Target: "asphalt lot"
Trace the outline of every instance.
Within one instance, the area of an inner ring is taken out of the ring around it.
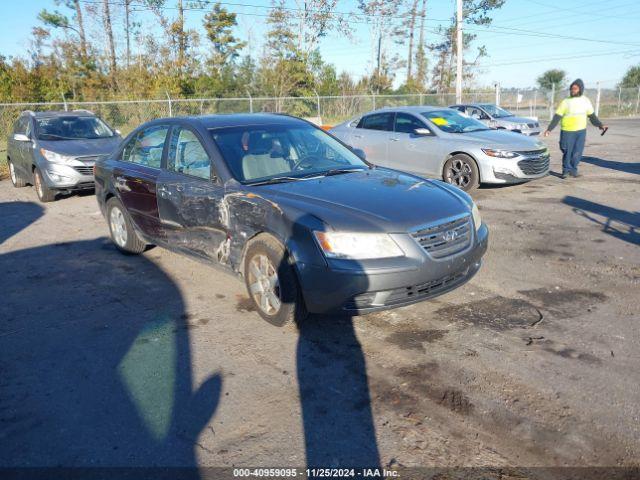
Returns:
[[[313,318],[301,325],[278,328],[263,321],[251,308],[242,283],[231,275],[155,247],[139,257],[120,255],[107,238],[107,226],[92,195],[73,196],[45,205],[38,203],[33,188],[14,189],[7,179],[0,186],[0,466],[336,466],[340,465],[427,466],[627,466],[640,464],[640,168],[640,120],[609,121],[610,131],[603,138],[590,126],[581,179],[562,180],[553,175],[525,185],[480,189],[473,194],[492,235],[482,270],[469,284],[438,299],[387,312],[352,318]],[[546,140],[553,152],[552,169],[560,171],[557,132]]]

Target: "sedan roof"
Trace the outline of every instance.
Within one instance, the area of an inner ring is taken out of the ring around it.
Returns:
[[[309,123],[299,118],[283,114],[262,113],[243,113],[239,114],[219,114],[172,118],[168,120],[181,120],[189,122],[198,122],[204,127],[208,129],[254,125],[271,125],[276,124],[294,126],[307,125]]]

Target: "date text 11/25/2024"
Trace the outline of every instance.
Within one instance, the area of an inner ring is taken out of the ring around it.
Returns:
[[[399,472],[380,468],[310,468],[303,469],[291,468],[237,468],[233,470],[233,477],[283,478],[291,478],[299,476],[303,478],[391,478],[398,477]]]

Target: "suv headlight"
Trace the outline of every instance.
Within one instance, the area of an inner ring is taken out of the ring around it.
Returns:
[[[49,161],[53,163],[57,163],[62,164],[67,163],[76,157],[63,155],[58,153],[41,148],[40,153]]]
[[[514,153],[514,152],[502,150],[488,149],[482,149],[483,152],[487,155],[492,157],[501,158],[514,158],[518,156],[518,154]]]
[[[318,231],[313,231],[314,235],[325,256],[330,258],[349,259],[370,259],[399,257],[404,256],[404,252],[388,234],[367,233],[330,232]]]
[[[482,223],[481,217],[477,206],[474,201],[472,207],[472,215],[475,227],[475,230],[478,231]]]

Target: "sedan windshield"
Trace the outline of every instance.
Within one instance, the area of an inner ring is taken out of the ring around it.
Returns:
[[[114,132],[100,119],[93,117],[67,116],[44,118],[37,119],[37,138],[40,140],[70,140],[91,139],[108,138],[114,136]]]
[[[240,182],[250,184],[295,181],[329,175],[335,175],[368,168],[367,164],[346,147],[324,132],[309,125],[292,126],[282,125],[249,125],[238,127],[221,128],[211,130],[211,134],[232,173]]]
[[[466,133],[485,130],[490,130],[484,124],[476,120],[466,116],[453,109],[446,109],[442,110],[438,110],[423,112],[422,115],[433,123],[439,129],[447,133]]]
[[[491,104],[486,104],[481,107],[490,115],[495,118],[502,118],[507,117],[514,116],[514,114],[495,105]]]

